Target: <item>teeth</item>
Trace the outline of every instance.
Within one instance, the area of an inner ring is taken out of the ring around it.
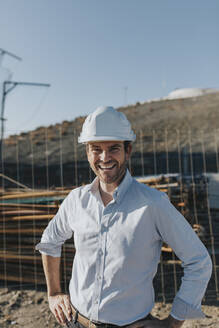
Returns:
[[[105,167],[101,166],[99,167],[102,169],[111,169],[115,166],[113,165],[111,166],[103,166]]]

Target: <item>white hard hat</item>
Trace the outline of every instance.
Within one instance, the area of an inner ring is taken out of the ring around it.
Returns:
[[[133,141],[137,138],[131,128],[131,124],[123,113],[119,112],[112,107],[98,107],[92,114],[88,115],[83,125],[81,134],[78,139],[78,143],[85,143],[91,141],[112,141],[116,140],[121,141]]]

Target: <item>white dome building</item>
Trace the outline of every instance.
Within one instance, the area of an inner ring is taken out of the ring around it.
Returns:
[[[206,89],[198,88],[179,88],[181,89],[176,89],[168,94],[168,96],[163,99],[177,99],[184,98],[195,97],[204,95],[212,93],[216,93],[219,92],[219,89],[214,89],[210,88]]]

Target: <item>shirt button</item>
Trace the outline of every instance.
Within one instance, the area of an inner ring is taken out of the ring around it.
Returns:
[[[98,251],[100,257],[101,256],[102,256],[103,253],[101,249]]]

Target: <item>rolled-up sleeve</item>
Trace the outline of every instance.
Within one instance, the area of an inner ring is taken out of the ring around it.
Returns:
[[[62,245],[67,239],[71,238],[73,232],[70,223],[70,217],[74,214],[72,198],[70,194],[62,203],[57,213],[54,217],[49,223],[44,231],[40,242],[36,245],[35,249],[40,251],[40,253],[48,255],[55,257],[60,257],[61,255]]]
[[[182,266],[184,270],[184,274],[180,288],[174,299],[171,312],[172,316],[178,319],[182,320],[198,318],[202,318],[205,317],[201,309],[201,302],[207,287],[212,271],[212,263],[207,250],[185,218],[178,212],[165,195],[156,203],[155,211],[157,211],[156,220],[157,228],[162,240],[168,244],[171,247],[182,262]]]

